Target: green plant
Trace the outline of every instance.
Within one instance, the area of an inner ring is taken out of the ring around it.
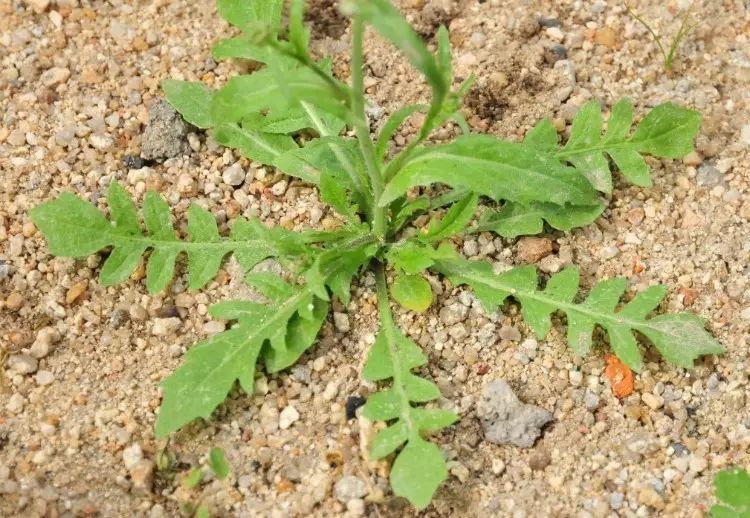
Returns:
[[[663,58],[664,67],[667,72],[671,72],[675,55],[678,48],[683,39],[699,24],[697,23],[691,25],[690,22],[692,5],[685,11],[682,21],[677,33],[674,37],[668,51],[665,47],[660,36],[658,36],[650,25],[627,4],[625,6],[628,13],[636,19],[650,34],[658,46]]]
[[[427,270],[470,287],[489,312],[515,298],[534,333],[543,338],[551,328],[550,315],[562,310],[567,315],[569,343],[578,355],[589,351],[596,325],[607,331],[612,350],[634,370],[642,367],[635,331],[647,337],[670,363],[687,368],[700,355],[723,352],[698,318],[685,313],[647,318],[667,294],[665,288],[654,285],[617,310],[628,285],[624,279],[605,280],[595,285],[585,300],[577,302],[578,272],[571,267],[549,278],[542,290],[533,265],[496,272],[489,262],[464,259],[450,245],[466,233],[491,231],[509,237],[542,232],[545,220],[554,228],[566,230],[593,222],[604,209],[596,191],[612,191],[611,160],[630,183],[651,185],[649,169],[641,154],[674,159],[689,153],[700,124],[700,114],[667,103],[656,107],[632,130],[632,105],[626,100],[614,105],[604,134],[601,108],[595,101],[585,105],[575,119],[567,143],[561,147],[550,120],[543,120],[520,142],[507,142],[488,135],[464,134],[448,144],[426,145],[432,131],[452,120],[466,128],[459,109],[470,80],[455,88],[447,29],[438,31],[436,53],[429,50],[389,0],[349,0],[341,2],[342,11],[351,17],[351,77],[348,85],[331,75],[329,60],[314,60],[308,49],[309,34],[303,23],[303,1],[292,0],[287,17],[282,17],[283,0],[249,3],[243,0],[218,0],[219,13],[244,33],[215,45],[215,58],[247,58],[267,64],[264,69],[234,78],[216,92],[196,82],[164,81],[167,98],[193,125],[212,130],[214,138],[258,163],[268,165],[318,187],[322,199],[340,216],[341,226],[335,230],[294,232],[278,227],[269,228],[256,219],[235,219],[227,237],[221,236],[215,218],[197,204],[188,209],[187,238],[176,238],[168,206],[155,192],[144,195],[142,215],[146,233],[141,228],[136,208],[122,187],[113,181],[108,190],[109,220],[93,205],[67,192],[33,210],[30,216],[47,238],[51,254],[80,257],[110,249],[99,278],[105,286],[125,281],[149,250],[145,283],[150,292],[163,290],[174,276],[176,257],[185,253],[189,289],[198,290],[213,278],[227,255],[232,254],[247,273],[245,280],[267,298],[267,303],[228,301],[210,307],[211,316],[236,323],[189,350],[182,366],[162,383],[164,394],[156,425],[157,437],[164,437],[198,418],[208,419],[236,384],[252,395],[257,361],[271,374],[291,366],[314,342],[335,296],[348,306],[352,279],[368,270],[374,274],[381,326],[364,366],[363,377],[384,387],[369,398],[361,413],[367,418],[389,424],[375,436],[369,455],[373,460],[395,455],[390,475],[393,492],[424,508],[447,473],[443,453],[427,436],[453,424],[459,417],[441,404],[438,387],[418,371],[429,359],[395,324],[387,291],[405,308],[424,311],[432,301],[432,288],[423,276]],[[433,91],[429,106],[411,105],[393,114],[373,140],[366,113],[363,80],[363,36],[366,23],[395,45],[424,76]],[[391,138],[408,116],[422,111],[423,126],[406,146],[394,153],[390,148]],[[277,258],[289,273],[284,277],[251,271],[260,260]],[[481,198],[503,203],[499,210],[487,206],[475,224]],[[424,229],[414,226],[422,214],[431,216]],[[354,128],[355,139],[341,134],[345,127]]]
[[[714,480],[716,497],[722,503],[712,506],[711,511],[712,518],[750,518],[750,476],[745,470],[738,468],[734,468],[717,473]]]

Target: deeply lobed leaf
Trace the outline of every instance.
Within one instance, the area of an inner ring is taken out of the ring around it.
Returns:
[[[547,334],[551,326],[550,315],[559,310],[566,314],[568,321],[568,343],[576,354],[582,355],[591,349],[594,328],[598,325],[608,332],[612,349],[621,360],[634,370],[641,370],[642,361],[634,331],[647,337],[668,362],[680,367],[691,368],[695,359],[703,355],[723,353],[723,348],[705,329],[702,321],[694,315],[687,313],[669,314],[647,318],[648,314],[658,306],[667,292],[663,286],[653,286],[643,291],[618,311],[617,306],[626,289],[626,279],[603,280],[594,286],[585,301],[578,303],[574,301],[578,291],[578,271],[569,267],[550,278],[544,290],[539,290],[536,269],[532,266],[520,267],[496,274],[489,263],[465,260],[456,255],[451,259],[439,259],[432,268],[444,274],[454,283],[469,285],[486,308],[491,311],[511,296],[520,302],[525,320],[540,338]]]

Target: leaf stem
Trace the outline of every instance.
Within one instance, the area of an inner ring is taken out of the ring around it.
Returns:
[[[350,108],[353,115],[353,119],[358,142],[364,159],[369,178],[374,199],[373,229],[378,236],[384,237],[386,232],[386,213],[387,207],[379,207],[377,202],[380,198],[384,188],[383,177],[377,160],[374,146],[371,136],[364,105],[364,77],[363,68],[364,54],[363,50],[364,30],[363,20],[355,16],[352,20],[351,83],[352,81]]]

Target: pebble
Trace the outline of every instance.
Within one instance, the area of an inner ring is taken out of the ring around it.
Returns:
[[[286,191],[288,184],[289,183],[285,180],[281,180],[273,185],[271,188],[271,193],[276,196],[282,196]]]
[[[22,395],[18,393],[15,393],[10,396],[6,405],[6,408],[9,412],[17,414],[23,411],[25,401]]]
[[[152,334],[155,336],[166,336],[171,334],[176,331],[180,327],[181,323],[180,319],[176,317],[171,317],[169,318],[160,318],[154,319],[152,330]]]
[[[186,138],[189,128],[177,111],[165,101],[159,100],[149,109],[149,122],[142,136],[141,155],[145,160],[156,160],[177,157],[186,151]]]
[[[77,301],[85,293],[88,286],[88,281],[83,281],[73,285],[68,290],[66,294],[65,301],[67,305],[69,305]]]
[[[12,292],[7,298],[5,302],[6,308],[12,311],[16,311],[20,309],[23,305],[25,299],[21,294],[17,292]]]
[[[145,459],[140,461],[128,470],[133,487],[133,492],[137,494],[143,494],[150,493],[152,489],[154,476],[154,462]]]
[[[487,441],[499,444],[511,444],[525,448],[530,448],[541,434],[542,427],[552,420],[552,414],[543,408],[533,405],[522,403],[513,392],[509,385],[504,380],[495,380],[485,385],[477,405],[477,415],[480,419]]]
[[[347,510],[351,515],[356,516],[362,516],[365,512],[365,503],[363,499],[359,498],[355,498],[350,500],[346,503]]]
[[[37,14],[41,14],[46,11],[50,4],[50,0],[26,0],[26,2]]]
[[[534,452],[533,452],[529,460],[529,466],[532,470],[539,471],[543,470],[550,465],[552,459],[550,454],[545,448],[541,448]]]
[[[696,184],[702,187],[714,187],[720,184],[723,178],[723,174],[714,166],[710,164],[703,164],[698,169],[696,175]]]
[[[552,241],[546,238],[530,237],[524,237],[519,240],[517,246],[517,252],[520,259],[529,263],[534,263],[553,252]]]
[[[653,410],[656,410],[660,408],[664,405],[664,398],[660,396],[653,394],[649,393],[645,393],[640,397],[646,405]]]
[[[41,370],[36,373],[35,379],[37,384],[41,386],[45,386],[51,384],[54,380],[54,375],[52,372],[45,370]]]
[[[66,82],[69,78],[71,74],[70,70],[68,68],[58,67],[54,67],[45,71],[40,77],[40,79],[45,86],[54,86]]]
[[[11,355],[7,361],[7,365],[10,370],[18,374],[31,374],[37,371],[38,365],[36,358],[26,354],[18,354],[16,355]]]
[[[334,324],[337,330],[341,332],[346,332],[350,331],[350,323],[348,315],[346,313],[338,312],[334,312],[333,316]]]
[[[588,411],[592,411],[596,410],[599,406],[600,400],[599,396],[592,391],[587,389],[584,395],[584,405]]]
[[[97,149],[106,151],[112,149],[114,145],[114,140],[110,137],[105,135],[96,134],[89,136],[89,141],[93,147]]]
[[[123,449],[122,457],[124,465],[126,469],[130,470],[136,466],[143,458],[143,453],[140,444],[136,443]]]
[[[740,142],[746,146],[750,147],[750,124],[747,124],[742,126],[740,136]]]
[[[366,483],[358,477],[350,475],[346,475],[337,481],[334,486],[333,493],[336,499],[343,503],[346,503],[353,499],[362,498],[366,496],[368,492]]]
[[[568,374],[569,374],[569,380],[572,386],[579,386],[582,384],[583,378],[583,374],[581,371],[577,370],[570,370]]]
[[[225,184],[232,186],[238,186],[242,184],[245,180],[246,175],[244,170],[239,163],[236,163],[224,170],[222,174],[222,179]]]
[[[0,280],[4,280],[10,277],[11,271],[11,265],[8,264],[1,260],[0,261]]]
[[[287,429],[295,422],[300,419],[300,415],[294,406],[290,405],[282,410],[279,415],[279,428],[283,430]]]
[[[708,466],[708,461],[704,457],[700,456],[694,454],[690,456],[689,464],[689,468],[691,472],[699,473],[705,470]]]
[[[498,334],[501,340],[505,340],[518,342],[523,338],[519,330],[515,326],[503,325]]]
[[[361,407],[366,403],[366,399],[363,397],[354,395],[356,396],[349,396],[346,401],[345,406],[345,411],[347,420],[353,419],[356,417],[356,413],[357,409]]]
[[[449,326],[465,320],[468,315],[469,309],[467,306],[458,303],[455,303],[442,307],[439,312],[439,318],[444,325]]]
[[[601,258],[605,260],[615,258],[620,252],[619,248],[615,246],[608,246],[610,247],[605,247],[601,249],[599,254]]]

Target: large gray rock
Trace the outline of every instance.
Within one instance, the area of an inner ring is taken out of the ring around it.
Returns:
[[[159,100],[153,104],[149,112],[149,122],[142,136],[141,157],[148,160],[161,160],[178,156],[186,152],[188,147],[186,138],[190,127],[170,104],[163,100]]]
[[[502,380],[496,380],[485,385],[482,395],[477,404],[477,413],[483,427],[486,440],[499,444],[512,444],[516,446],[527,448],[532,447],[535,441],[541,434],[541,428],[552,420],[552,414],[543,408],[521,402],[506,382]]]

